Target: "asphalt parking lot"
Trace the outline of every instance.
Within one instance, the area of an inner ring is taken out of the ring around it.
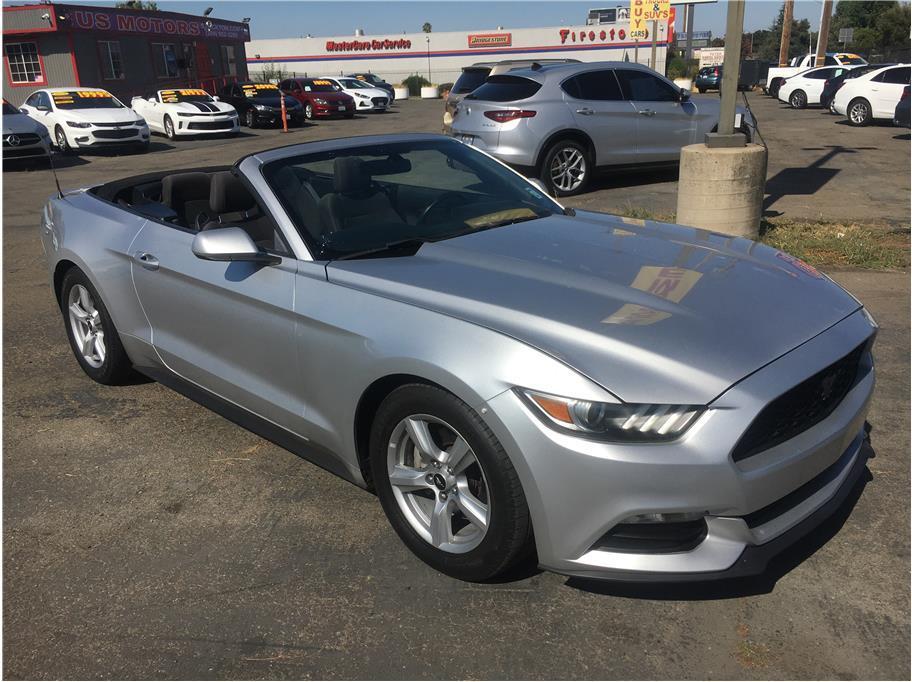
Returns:
[[[864,301],[882,326],[877,346],[878,384],[870,416],[874,452],[869,479],[836,517],[759,579],[727,584],[639,588],[584,582],[532,571],[500,585],[465,584],[439,575],[410,554],[394,534],[374,497],[257,437],[153,382],[114,388],[93,384],[73,359],[50,291],[37,227],[41,205],[54,188],[47,170],[7,170],[3,190],[3,436],[3,653],[5,678],[694,678],[910,678],[909,273],[842,271],[828,273]],[[768,98],[752,97],[770,152],[768,211],[798,218],[877,220],[909,226],[909,133],[883,126],[855,130],[819,111],[787,111]],[[59,174],[63,187],[84,186],[149,170],[229,163],[251,151],[298,141],[375,132],[440,130],[441,102],[406,102],[391,114],[320,123],[290,132],[260,131],[231,140],[169,142],[159,137],[149,155],[67,158]],[[634,204],[660,214],[674,211],[676,182],[668,175],[607,176],[571,204],[608,211]]]

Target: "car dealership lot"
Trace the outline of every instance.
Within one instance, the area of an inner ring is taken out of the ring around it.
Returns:
[[[48,287],[37,227],[40,205],[54,187],[46,170],[4,174],[4,436],[4,632],[6,677],[689,677],[909,677],[908,273],[832,272],[867,305],[883,327],[877,346],[879,383],[870,417],[874,452],[870,480],[847,521],[823,529],[806,545],[809,558],[792,554],[764,581],[705,587],[632,589],[567,580],[557,575],[533,573],[499,585],[471,585],[445,578],[415,559],[393,534],[373,496],[248,433],[155,383],[109,389],[89,382],[72,357]],[[907,131],[883,127],[853,129],[818,111],[791,111],[764,97],[751,98],[770,149],[771,210],[797,218],[884,219],[908,226],[909,154]],[[443,103],[409,101],[384,114],[315,124],[287,133],[261,130],[233,139],[168,142],[156,136],[150,155],[65,158],[60,175],[62,186],[82,186],[150,170],[232,162],[243,153],[298,141],[362,133],[440,130]],[[640,206],[660,214],[674,211],[674,172],[656,183],[643,176],[607,177],[571,204],[601,210]]]

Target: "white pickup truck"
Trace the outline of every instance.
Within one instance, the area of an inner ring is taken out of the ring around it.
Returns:
[[[765,93],[774,98],[778,96],[779,88],[785,80],[815,66],[816,54],[808,54],[802,57],[795,57],[791,59],[788,67],[771,67],[767,75],[766,82],[760,84]],[[864,65],[868,63],[865,59],[856,54],[850,53],[826,53],[824,62],[821,66],[829,65],[854,66]]]

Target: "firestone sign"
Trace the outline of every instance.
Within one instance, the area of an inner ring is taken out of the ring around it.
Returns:
[[[378,40],[348,41],[327,41],[324,48],[329,52],[352,52],[378,50],[410,49],[412,45],[411,40],[405,39],[388,39]]]
[[[189,20],[142,14],[133,12],[125,13],[79,9],[68,9],[59,7],[63,24],[78,29],[127,33],[156,34],[208,38],[222,38],[234,40],[249,40],[249,28],[245,25],[224,23],[205,19]]]
[[[623,41],[627,39],[628,35],[627,31],[623,28],[618,29],[612,28],[610,29],[597,31],[593,30],[586,31],[586,30],[575,31],[568,29],[560,29],[559,33],[562,44],[572,43],[599,42],[606,42]]]

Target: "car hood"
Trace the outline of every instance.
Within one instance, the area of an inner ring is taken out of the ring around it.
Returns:
[[[574,217],[559,215],[423,245],[414,256],[330,262],[326,269],[330,281],[453,316],[504,333],[556,357],[629,403],[708,404],[734,383],[834,325],[860,307],[858,301],[818,271],[792,256],[755,242],[686,227],[580,212]]]
[[[261,96],[254,98],[248,98],[248,102],[252,105],[263,105],[277,109],[281,107],[281,97],[277,95],[273,97],[267,97]],[[285,96],[285,105],[287,109],[300,107],[301,105],[293,96]]]
[[[328,102],[339,103],[350,103],[354,99],[349,95],[342,92],[309,92],[304,95],[314,99],[323,99]]]
[[[373,98],[374,97],[389,97],[389,93],[381,88],[372,86],[368,88],[348,89],[343,90],[345,93],[353,96],[357,93]]]
[[[81,122],[100,123],[118,123],[129,124],[134,122],[139,116],[131,108],[102,108],[100,109],[83,109],[59,110],[59,116],[64,120],[69,120]]]
[[[45,128],[29,117],[21,113],[19,114],[4,114],[2,120],[2,129],[3,135],[31,133],[40,134]]]
[[[197,114],[225,113],[226,114],[235,112],[234,107],[229,104],[222,102],[198,102],[182,101],[184,102],[171,103],[167,104],[168,109],[172,111],[184,113]]]

